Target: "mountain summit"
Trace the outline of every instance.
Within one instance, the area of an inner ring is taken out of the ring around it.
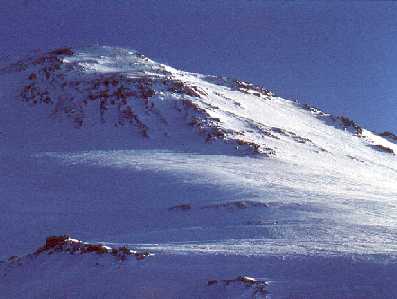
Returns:
[[[18,119],[19,125],[5,117],[3,125],[24,126],[19,130],[25,132],[24,141],[27,136],[35,136],[30,145],[40,145],[47,149],[63,143],[63,134],[90,135],[77,144],[89,146],[101,142],[112,148],[146,146],[180,148],[185,150],[200,151],[204,148],[209,151],[243,154],[253,153],[268,156],[288,156],[297,154],[296,148],[320,155],[334,154],[352,156],[354,148],[347,146],[352,140],[355,146],[365,145],[377,150],[393,154],[397,149],[394,144],[363,129],[346,117],[334,117],[309,106],[276,97],[267,89],[245,82],[222,77],[208,76],[180,71],[166,65],[157,63],[133,50],[108,47],[91,47],[79,50],[64,48],[45,53],[36,53],[2,69],[3,81],[12,88],[8,88],[8,101],[16,99],[19,103],[11,104],[25,111]],[[70,132],[69,127],[86,130],[87,134]],[[37,127],[46,132],[45,134],[37,134]],[[120,132],[115,132],[114,128],[121,128]],[[40,136],[45,136],[45,140],[40,141]],[[30,133],[33,126],[36,131]]]

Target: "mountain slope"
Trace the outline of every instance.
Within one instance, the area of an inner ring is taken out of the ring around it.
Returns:
[[[2,212],[0,222],[1,257],[27,254],[40,245],[45,236],[67,233],[90,242],[117,246],[126,245],[155,253],[155,257],[139,264],[139,268],[125,270],[126,280],[120,279],[116,262],[107,259],[99,278],[86,280],[79,290],[69,294],[73,297],[104,297],[111,292],[115,297],[128,298],[127,289],[142,288],[157,289],[149,297],[157,298],[162,291],[166,297],[237,297],[252,296],[252,289],[247,293],[224,287],[222,281],[246,275],[270,281],[268,288],[274,298],[315,298],[321,295],[332,298],[354,298],[366,296],[384,298],[395,290],[394,285],[388,285],[385,272],[390,276],[397,274],[395,261],[397,218],[397,186],[397,146],[388,135],[371,133],[346,117],[336,117],[309,106],[277,97],[267,90],[239,80],[184,72],[155,62],[134,51],[108,47],[93,47],[84,49],[58,49],[48,53],[36,53],[3,67],[0,76],[1,115],[0,120],[0,184]],[[37,258],[23,257],[19,266],[13,259],[0,265],[0,293],[8,294],[8,298],[20,298],[21,280],[25,289],[33,288],[32,298],[61,294],[74,283],[76,270],[87,275],[96,269],[96,256],[89,255],[68,257],[61,252],[47,257],[43,255]],[[46,275],[45,282],[32,283],[23,271]],[[111,290],[100,286],[107,270],[113,276]],[[380,273],[375,282],[365,275],[365,270]],[[213,294],[206,280],[220,280]],[[68,269],[60,279],[55,276],[60,266]],[[143,274],[138,283],[129,285],[132,277]],[[260,298],[269,294],[254,293]],[[92,292],[92,283],[99,287]],[[335,291],[335,284],[344,286]]]

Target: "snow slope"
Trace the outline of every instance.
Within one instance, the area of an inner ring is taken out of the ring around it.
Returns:
[[[0,202],[2,207],[0,221],[0,256],[5,262],[0,265],[0,292],[6,298],[102,298],[106,297],[123,298],[243,298],[252,296],[278,298],[392,298],[397,288],[393,278],[397,277],[396,250],[397,210],[397,146],[390,137],[368,131],[344,116],[336,117],[309,106],[277,97],[266,89],[233,79],[184,72],[155,62],[132,50],[107,47],[92,47],[84,49],[60,49],[47,53],[37,53],[1,67],[0,84],[1,115],[0,120]],[[115,261],[109,257],[92,254],[71,256],[62,252],[38,256],[30,255],[48,235],[66,234],[91,242],[115,246],[127,245],[132,248],[154,252],[155,256],[133,264]],[[232,280],[243,274],[268,281],[267,295],[237,281],[227,285],[223,280]],[[10,255],[24,256],[16,260],[6,261]],[[216,284],[208,286],[208,280],[218,280]]]

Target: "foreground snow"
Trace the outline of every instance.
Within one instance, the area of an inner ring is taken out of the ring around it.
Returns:
[[[182,72],[151,61],[132,51],[108,48],[97,48],[64,57],[64,65],[79,68],[66,71],[74,83],[78,77],[91,87],[92,77],[118,74],[123,84],[131,83],[131,99],[125,103],[136,113],[132,122],[124,122],[124,104],[102,111],[95,98],[86,106],[82,105],[78,117],[53,110],[55,104],[46,103],[34,104],[15,96],[32,70],[2,74],[1,104],[4,109],[0,121],[0,185],[2,213],[0,219],[0,260],[0,292],[7,298],[105,298],[243,298],[252,296],[278,298],[391,298],[396,291],[397,266],[396,262],[397,198],[397,147],[391,138],[386,139],[361,127],[345,118],[337,118],[310,107],[276,97],[268,91],[239,81]],[[92,254],[83,256],[60,253],[35,257],[25,255],[40,246],[46,236],[66,233],[86,241],[150,251],[156,255],[142,261],[129,261],[122,264],[106,256]],[[246,275],[269,281],[269,294],[260,294],[242,285],[224,285],[223,281]],[[135,91],[142,88],[137,78],[150,78],[153,93],[149,98]],[[70,88],[67,92],[74,95],[68,101],[72,106],[85,100],[86,90]],[[57,97],[58,79],[53,79],[50,91],[52,97]],[[36,77],[36,86],[43,88],[49,84]],[[17,261],[6,259],[13,255],[24,256]],[[217,280],[222,282],[208,286],[208,280]],[[155,80],[166,80],[165,86]],[[74,127],[76,118],[81,126]]]
[[[62,253],[36,257],[29,257],[5,266],[0,266],[1,279],[0,290],[3,298],[213,298],[393,298],[396,291],[395,276],[397,269],[397,264],[384,257],[356,256],[303,256],[299,255],[277,256],[245,256],[220,254],[216,255],[210,253],[181,255],[158,252],[154,256],[141,261],[131,259],[124,262],[115,261],[114,257],[101,255],[94,253],[82,256]],[[221,280],[234,280],[240,276],[247,274],[268,283],[268,294],[255,293],[255,289],[239,282],[226,284]],[[217,284],[209,284],[209,282],[217,279]]]

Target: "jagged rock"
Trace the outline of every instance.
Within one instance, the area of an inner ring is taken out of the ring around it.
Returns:
[[[363,163],[364,163],[366,162],[356,157],[349,155],[347,155],[347,157],[353,160]]]
[[[60,236],[51,236],[47,237],[45,245],[36,250],[35,254],[37,254],[37,255],[45,251],[56,248],[59,248],[66,244],[67,240],[68,240],[71,238],[67,235],[64,235]]]
[[[216,285],[220,283],[221,283],[225,286],[228,286],[232,284],[241,284],[247,287],[249,287],[253,289],[253,296],[258,295],[265,295],[269,293],[268,289],[267,289],[269,285],[268,284],[265,280],[259,280],[255,278],[247,276],[238,276],[238,277],[234,279],[218,280],[208,280],[207,285],[209,286]]]
[[[370,146],[373,148],[381,152],[392,154],[394,155],[395,154],[394,150],[385,146],[377,144],[373,145]]]
[[[70,56],[74,54],[75,53],[71,50],[73,49],[67,48],[60,48],[49,52],[49,54],[60,55]]]
[[[51,254],[55,252],[66,252],[72,254],[85,254],[94,253],[103,255],[104,254],[108,254],[112,255],[116,257],[120,260],[126,260],[130,256],[134,256],[138,260],[142,260],[146,257],[153,255],[147,251],[136,251],[129,249],[126,245],[118,248],[114,248],[100,244],[95,244],[83,242],[76,239],[72,239],[67,235],[63,235],[61,236],[51,236],[46,239],[46,243],[41,247],[35,251],[34,255],[37,256],[44,253]]]
[[[180,204],[169,208],[170,211],[178,210],[179,211],[187,211],[192,209],[192,208],[191,204]]]
[[[259,86],[253,85],[255,84],[245,82],[240,80],[233,80],[232,87],[234,89],[245,93],[255,95],[253,96],[261,97],[261,95],[266,96],[274,96],[274,94],[269,90]]]
[[[351,128],[355,130],[355,134],[360,137],[362,136],[362,134],[363,130],[361,126],[360,126],[352,120],[347,117],[343,116],[342,116],[337,117],[337,118],[344,128]]]
[[[393,133],[389,131],[386,131],[381,133],[378,135],[384,137],[390,141],[395,142],[397,141],[397,135],[396,135]]]
[[[7,261],[9,262],[13,262],[18,260],[20,258],[17,256],[12,256],[8,258]]]
[[[218,280],[208,280],[208,283],[206,284],[210,285],[208,286],[213,285],[218,283]]]
[[[233,201],[231,202],[226,202],[217,204],[213,204],[201,207],[201,209],[218,209],[222,208],[231,209],[238,209],[257,208],[266,208],[270,207],[265,203],[256,201]]]

